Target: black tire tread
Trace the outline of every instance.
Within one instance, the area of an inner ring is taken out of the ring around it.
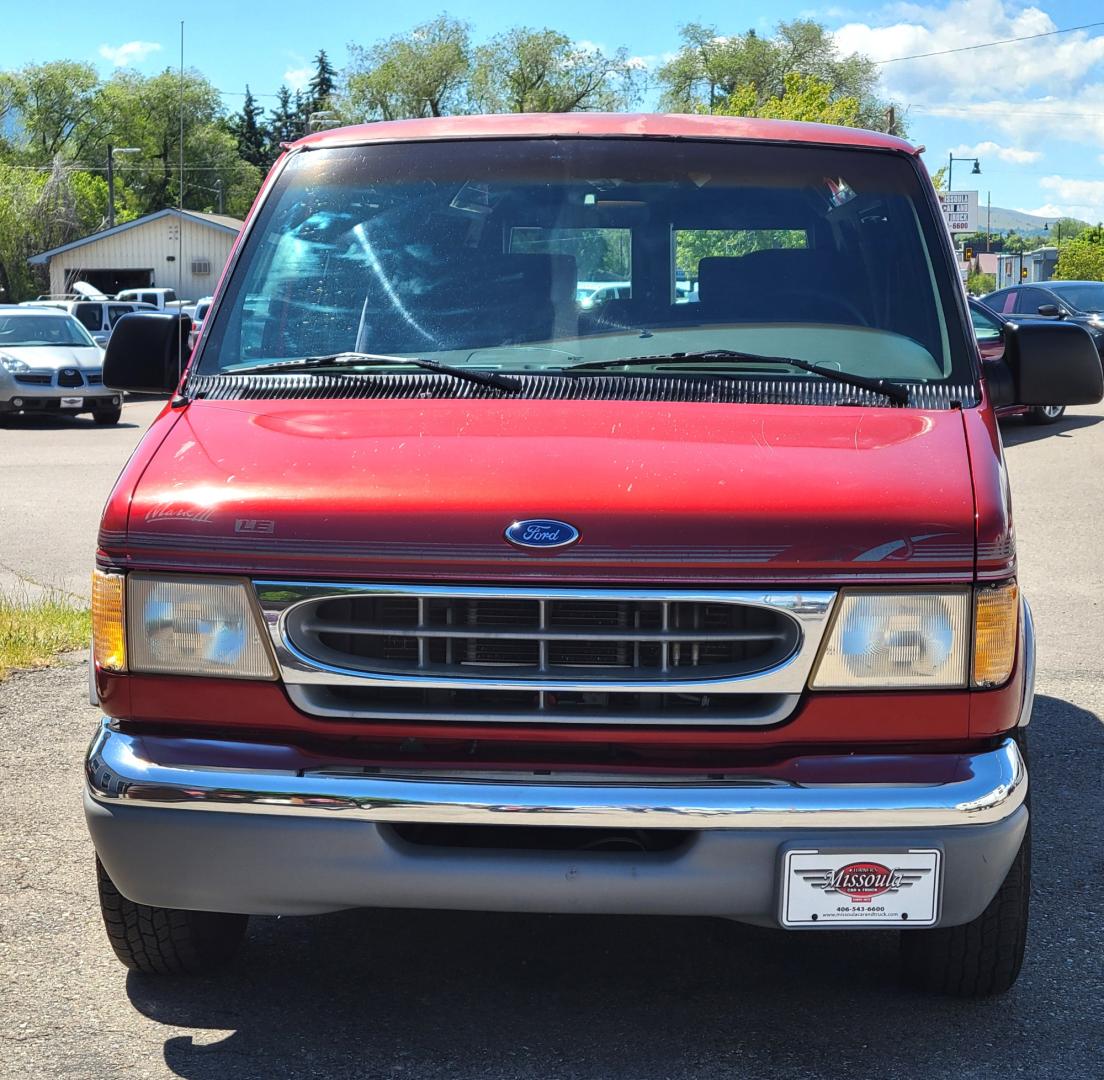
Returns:
[[[98,859],[96,863],[100,906],[109,941],[118,959],[129,969],[146,974],[194,974],[214,969],[228,962],[234,955],[245,933],[249,916],[154,907],[132,902],[121,894]]]
[[[986,997],[1006,992],[1015,982],[1022,967],[1027,933],[1030,884],[1030,829],[1009,871],[997,894],[978,918],[964,925],[930,930],[901,931],[902,976],[906,982],[922,990],[962,997]]]

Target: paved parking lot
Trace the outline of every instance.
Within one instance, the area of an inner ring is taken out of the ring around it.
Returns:
[[[1104,768],[1104,597],[1099,529],[1104,450],[1104,412],[1078,409],[1056,430],[1007,425],[1024,585],[1032,599],[1040,632],[1039,698],[1032,730],[1035,871],[1029,960],[1016,990],[1000,1000],[968,1004],[905,992],[894,983],[892,934],[786,934],[705,920],[513,916],[389,911],[351,912],[310,919],[256,919],[239,964],[219,977],[166,982],[126,974],[107,949],[95,902],[91,852],[80,810],[80,761],[96,715],[83,699],[85,672],[80,661],[45,672],[15,676],[0,688],[0,784],[12,794],[0,830],[0,1077],[227,1077],[594,1078],[870,1077],[875,1078],[1104,1077],[1104,828],[1099,791]],[[52,551],[26,549],[44,575],[86,573],[95,512],[126,449],[115,445],[116,461],[90,423],[87,430],[0,431],[0,469],[8,469],[12,437],[25,438],[26,469],[55,442],[73,462],[90,461],[82,485],[54,460],[49,477],[20,477],[23,506],[50,489],[52,504],[34,512]],[[4,486],[0,530],[18,529]],[[61,562],[65,550],[82,564]]]
[[[127,402],[120,425],[99,427],[88,415],[75,418],[13,417],[0,424],[0,591],[26,591],[41,587],[59,589],[87,598],[90,593],[89,577],[94,559],[96,529],[103,504],[120,469],[163,403],[158,401]]]

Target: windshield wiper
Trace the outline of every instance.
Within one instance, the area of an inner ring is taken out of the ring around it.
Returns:
[[[521,387],[521,383],[507,376],[492,372],[484,372],[446,364],[424,358],[348,351],[331,354],[268,362],[223,372],[223,374],[242,375],[282,372],[294,373],[324,367],[335,367],[408,365],[478,384],[517,392]]]
[[[695,364],[716,362],[745,361],[776,366],[788,366],[838,382],[879,393],[901,404],[907,404],[911,398],[907,388],[880,378],[867,377],[827,367],[798,358],[767,355],[728,349],[717,349],[699,352],[681,352],[648,356],[637,356],[585,362],[567,367],[564,371],[596,370],[657,364]]]

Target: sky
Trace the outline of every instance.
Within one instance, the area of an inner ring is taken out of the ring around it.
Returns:
[[[980,201],[1050,217],[1069,215],[1096,222],[1104,219],[1104,2],[1100,0],[940,0],[881,4],[787,0],[751,4],[740,0],[636,0],[632,3],[562,0],[539,15],[511,0],[453,0],[447,12],[470,23],[477,41],[515,25],[550,26],[578,41],[627,50],[652,71],[677,47],[679,26],[694,21],[716,26],[719,33],[770,32],[778,20],[812,17],[832,30],[843,52],[859,51],[882,63],[882,94],[902,105],[911,141],[926,146],[925,160],[932,171],[947,163],[948,155],[980,158],[981,176],[970,176],[970,164],[955,165],[954,188],[977,187]],[[219,87],[230,110],[240,108],[245,84],[270,108],[279,85],[306,86],[314,54],[322,47],[340,69],[347,60],[349,43],[368,45],[438,15],[446,6],[441,0],[413,0],[389,5],[333,0],[315,7],[300,0],[229,0],[128,6],[120,17],[105,19],[99,7],[67,9],[65,19],[43,20],[41,8],[0,0],[0,69],[61,58],[91,61],[105,76],[122,66],[148,74],[179,63],[181,19],[184,23],[185,63],[202,71]],[[1025,41],[917,59],[897,59],[1098,23],[1095,27]]]

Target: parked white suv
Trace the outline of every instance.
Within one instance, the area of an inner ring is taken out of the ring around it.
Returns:
[[[122,394],[104,387],[102,374],[103,354],[80,321],[65,312],[45,307],[12,306],[0,309],[0,414],[40,412],[68,415],[91,413],[96,424],[116,424],[121,416]]]

